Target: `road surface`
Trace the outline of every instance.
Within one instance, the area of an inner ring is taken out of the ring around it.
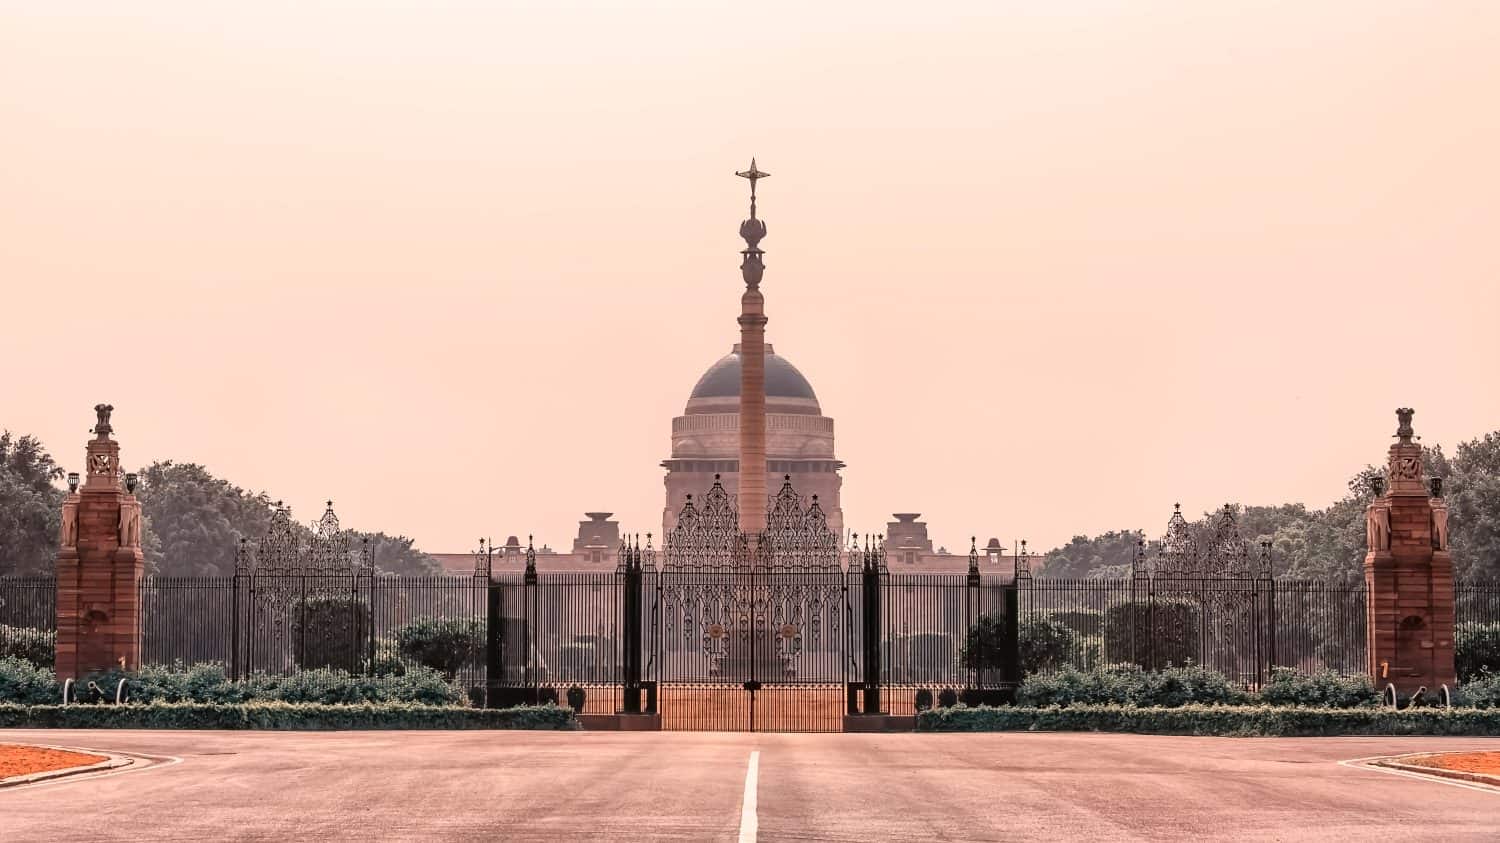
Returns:
[[[69,840],[812,840],[857,841],[910,840],[1500,840],[1500,793],[1430,782],[1339,763],[1348,759],[1442,749],[1500,749],[1500,739],[1426,738],[1246,739],[1077,734],[736,734],[722,733],[22,731],[6,730],[0,739],[149,755],[165,759],[146,769],[0,791],[0,839],[9,842]],[[757,752],[754,778],[746,775]]]

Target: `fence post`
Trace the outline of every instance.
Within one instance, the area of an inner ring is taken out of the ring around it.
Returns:
[[[486,576],[486,651],[485,660],[486,682],[486,703],[488,708],[498,702],[499,690],[505,680],[505,667],[502,659],[504,627],[502,611],[503,599],[502,586],[490,576]]]
[[[307,575],[304,573],[299,576],[300,596],[298,602],[297,642],[295,656],[295,667],[299,672],[308,660],[306,656],[307,600]]]
[[[624,633],[623,672],[623,714],[642,714],[641,699],[641,677],[642,621],[641,614],[642,592],[642,574],[641,555],[638,539],[633,546],[622,539],[620,550],[621,573],[623,577],[623,627]]]
[[[1272,669],[1276,668],[1277,662],[1276,642],[1277,636],[1276,609],[1276,586],[1274,576],[1267,579],[1268,595],[1268,605],[1267,622],[1269,655],[1268,666]]]
[[[1005,636],[1005,648],[1003,653],[1001,682],[1014,688],[1018,688],[1022,680],[1019,645],[1019,581],[1013,580],[1004,590],[1006,615]]]
[[[367,607],[365,613],[368,626],[368,642],[366,658],[366,672],[371,675],[375,674],[377,648],[376,617],[376,578],[369,546],[369,537],[365,536],[361,538],[361,548],[360,555],[361,571],[367,580]],[[356,592],[360,591],[356,582]]]
[[[878,538],[873,547],[867,542],[862,565],[864,677],[864,713],[868,715],[879,714],[881,710],[880,687],[881,680],[880,647],[881,586],[882,559],[883,555]]]
[[[536,663],[537,632],[531,626],[539,614],[537,602],[538,580],[533,536],[528,536],[528,545],[526,553],[526,565],[523,580],[523,685],[529,689],[536,689],[540,683]],[[539,701],[539,696],[532,694],[528,701],[534,704]]]
[[[239,593],[241,578],[241,573],[237,569],[231,579],[231,622],[229,674],[231,678],[242,678],[240,656],[239,615],[240,608]]]
[[[969,646],[974,636],[980,581],[980,576],[977,559],[977,536],[971,536],[971,547],[965,587],[963,640],[960,645],[966,653],[966,688],[979,688],[979,670],[975,665],[983,658],[977,648]]]

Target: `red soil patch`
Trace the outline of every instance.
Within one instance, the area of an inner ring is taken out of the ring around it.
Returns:
[[[1451,753],[1410,760],[1415,765],[1469,773],[1479,773],[1500,776],[1500,751]]]
[[[11,777],[93,764],[108,760],[103,756],[38,747],[14,745],[0,745],[0,779]]]

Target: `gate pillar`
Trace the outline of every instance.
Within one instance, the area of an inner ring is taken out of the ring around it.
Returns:
[[[620,569],[623,585],[621,626],[624,634],[622,660],[623,714],[643,714],[642,703],[641,665],[642,647],[642,602],[643,580],[642,555],[638,542],[632,546],[622,539],[620,550]]]
[[[85,480],[80,490],[76,474],[70,475],[69,493],[63,506],[62,528],[57,559],[56,675],[61,680],[111,668],[138,669],[141,647],[140,591],[145,562],[141,546],[141,506],[134,494],[135,474],[121,474],[118,443],[110,438],[112,405],[98,404],[94,439],[87,443]]]
[[[1389,489],[1381,477],[1371,483],[1376,496],[1367,509],[1367,552],[1364,563],[1368,598],[1367,627],[1369,670],[1378,689],[1392,683],[1402,693],[1413,693],[1420,685],[1435,693],[1439,685],[1455,685],[1454,639],[1455,607],[1451,557],[1448,544],[1447,507],[1443,500],[1441,477],[1424,486],[1421,446],[1413,442],[1412,409],[1398,409],[1397,443],[1390,446],[1388,460]]]
[[[867,538],[862,564],[862,634],[864,673],[864,715],[881,714],[881,697],[880,693],[881,677],[881,577],[884,553],[877,540],[872,548]]]

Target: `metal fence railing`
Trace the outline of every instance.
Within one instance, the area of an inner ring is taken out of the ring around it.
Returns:
[[[875,592],[854,572],[778,574],[753,582],[647,569],[641,582],[639,677],[652,683],[693,685],[755,679],[769,684],[841,687],[878,674],[889,710],[904,711],[918,688],[983,687],[992,679],[984,665],[962,658],[971,635],[1002,634],[984,625],[1013,611],[1022,671],[1041,672],[1127,662],[1153,668],[1190,662],[1218,670],[1242,685],[1255,686],[1276,666],[1355,673],[1366,671],[1366,594],[1364,582],[1168,577],[1101,580],[984,576],[977,586],[963,574],[880,574]],[[333,667],[366,673],[413,660],[400,646],[416,624],[440,624],[448,634],[471,635],[469,647],[446,665],[453,680],[467,687],[582,688],[587,694],[586,712],[617,711],[627,664],[625,575],[620,572],[524,574],[508,570],[489,577],[419,577],[376,575],[245,575],[215,578],[145,577],[142,589],[142,661],[148,664],[219,662],[236,675]],[[56,612],[56,583],[53,577],[0,577],[0,652],[51,650]],[[1500,581],[1460,581],[1455,587],[1456,622],[1460,630],[1500,621]],[[741,618],[730,602],[768,600],[764,619]],[[730,635],[757,635],[760,649],[740,657]],[[878,600],[873,626],[862,625],[866,600]],[[880,662],[875,674],[865,668],[872,657]]]

